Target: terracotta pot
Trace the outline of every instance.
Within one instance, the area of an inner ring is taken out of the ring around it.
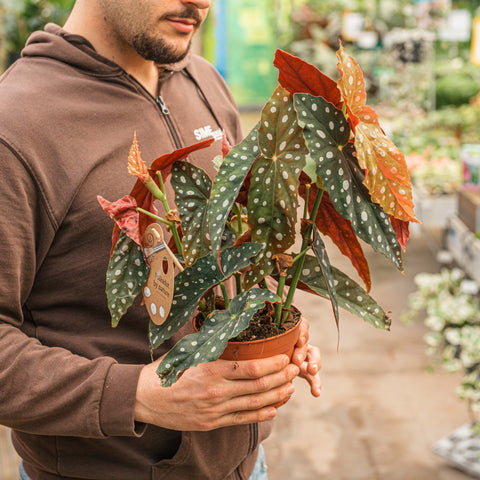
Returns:
[[[296,343],[299,337],[301,320],[291,329],[279,335],[267,338],[243,342],[233,341],[229,340],[223,353],[219,358],[224,360],[235,361],[239,361],[260,359],[282,354],[286,354],[291,360]],[[277,408],[285,404],[291,398],[289,397],[273,406]],[[194,330],[199,331],[194,320]]]
[[[274,337],[243,342],[233,341],[229,341],[225,349],[220,358],[226,360],[239,361],[266,358],[281,354],[285,354],[291,359],[294,349],[294,347],[297,342],[299,335],[301,321],[299,321],[294,328]]]

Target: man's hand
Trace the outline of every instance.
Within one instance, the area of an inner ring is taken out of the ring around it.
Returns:
[[[190,431],[206,431],[232,425],[246,424],[265,421],[275,417],[277,410],[271,406],[286,399],[295,391],[291,382],[300,372],[300,367],[290,362],[286,355],[279,355],[268,359],[235,362],[222,360],[198,365],[185,371],[173,386],[165,388],[161,386],[156,372],[159,360],[144,367],[141,372],[137,388],[135,412],[135,420],[175,430]]]
[[[299,376],[306,379],[310,385],[312,395],[316,397],[320,396],[321,390],[321,381],[318,373],[321,367],[321,355],[319,349],[316,347],[309,345],[309,322],[303,317],[300,334],[292,357],[292,363],[296,365],[300,368],[300,372]]]

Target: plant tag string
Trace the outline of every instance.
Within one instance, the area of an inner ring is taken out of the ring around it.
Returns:
[[[163,232],[161,226],[157,224],[151,224],[146,230],[143,237],[144,254],[150,266],[150,272],[146,283],[143,289],[144,301],[150,317],[153,323],[160,325],[164,323],[169,313],[172,302],[174,290],[174,260],[177,260],[164,241]]]

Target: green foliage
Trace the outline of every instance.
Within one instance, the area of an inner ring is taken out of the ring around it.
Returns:
[[[386,214],[378,205],[371,202],[369,192],[363,184],[364,172],[359,168],[354,147],[350,140],[350,127],[342,112],[321,97],[316,97],[306,94],[294,94],[295,106],[297,110],[311,156],[317,162],[317,174],[322,180],[338,212],[346,219],[351,221],[353,229],[358,236],[372,246],[377,251],[382,253],[394,263],[398,269],[403,270],[403,264],[400,246],[395,233]],[[338,171],[338,175],[331,174]]]
[[[360,317],[367,322],[378,328],[389,330],[391,321],[387,314],[373,298],[367,294],[363,288],[345,274],[336,268],[332,266],[333,285],[335,289],[338,305],[348,311]],[[300,281],[318,295],[323,297],[329,299],[330,295],[321,269],[316,258],[307,255],[305,261],[301,274]],[[287,272],[289,280],[294,276],[294,269],[291,269]]]
[[[206,175],[205,171],[187,162],[175,162],[172,167],[171,174],[171,183],[175,193],[175,200],[180,216],[183,233],[183,243],[182,247],[184,260],[187,266],[192,266],[196,259],[207,255],[210,250],[210,244],[206,222],[206,212],[211,191],[212,185],[210,178]]]
[[[126,312],[140,292],[148,276],[149,268],[145,260],[142,248],[129,237],[128,237],[123,229],[120,234],[109,262],[106,278],[106,289],[108,304],[112,319],[112,326],[116,328],[120,319]]]
[[[229,339],[233,338],[246,329],[255,312],[263,307],[266,301],[275,302],[281,300],[273,293],[266,289],[254,288],[235,297],[227,310],[216,310],[207,318],[198,332],[187,336],[178,342],[175,346],[165,357],[160,364],[157,371],[164,387],[171,386],[176,380],[179,374],[185,369],[203,362],[213,361],[219,358],[226,346]]]
[[[237,271],[248,266],[252,257],[258,254],[262,246],[245,242],[242,246],[224,250],[220,255],[220,266],[218,255],[213,252],[202,258],[197,260],[193,266],[186,268],[175,277],[175,290],[170,312],[165,323],[160,326],[150,323],[149,337],[152,348],[156,348],[185,325],[193,313],[199,301],[208,290],[226,280]]]
[[[11,56],[18,55],[23,48],[28,37],[35,31],[43,28],[45,24],[51,22],[63,25],[74,3],[74,0],[3,0],[4,9],[3,24],[5,32],[7,53]]]
[[[480,81],[464,72],[455,72],[437,79],[435,84],[436,106],[440,109],[447,106],[459,106],[467,103],[480,92]]]

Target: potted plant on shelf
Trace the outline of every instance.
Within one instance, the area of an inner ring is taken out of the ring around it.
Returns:
[[[149,333],[151,348],[156,348],[184,326],[198,308],[201,325],[197,332],[185,337],[163,358],[158,370],[163,386],[172,385],[185,368],[220,358],[230,339],[245,340],[250,326],[259,324],[258,316],[263,313],[270,331],[280,335],[299,322],[291,316],[294,291],[300,288],[330,300],[338,327],[340,306],[379,328],[388,329],[391,322],[386,312],[368,295],[371,285],[369,268],[359,238],[387,257],[402,272],[402,251],[408,239],[408,222],[416,220],[413,211],[410,180],[404,157],[380,127],[377,115],[366,103],[365,83],[359,65],[340,47],[337,53],[340,78],[337,82],[302,60],[278,49],[274,63],[279,70],[279,85],[263,109],[260,121],[241,143],[232,148],[224,141],[222,158],[217,158],[218,171],[212,182],[203,170],[184,160],[191,151],[209,146],[208,140],[156,159],[148,170],[143,162],[135,138],[129,157],[129,171],[139,178],[131,194],[114,203],[98,198],[103,207],[116,221],[111,258],[107,274],[107,296],[114,326],[142,289],[152,320]],[[330,264],[322,235],[327,235],[351,261],[365,285],[365,289]],[[158,282],[161,275],[174,275],[167,258],[178,261],[174,290],[161,306],[151,304],[152,283],[144,284],[151,264],[150,282]],[[164,183],[170,172],[177,210],[171,211],[165,196]],[[174,240],[168,248],[154,223],[165,223]],[[159,217],[154,206],[155,198],[163,203],[166,213],[165,218]],[[228,282],[233,283],[235,293],[228,292]],[[152,262],[155,251],[160,251],[159,260]],[[216,301],[215,287],[222,300]]]

